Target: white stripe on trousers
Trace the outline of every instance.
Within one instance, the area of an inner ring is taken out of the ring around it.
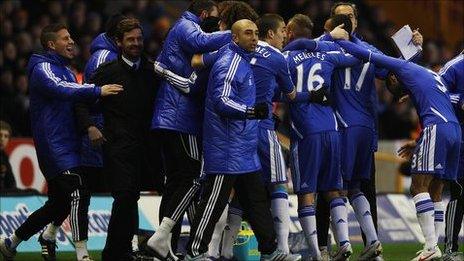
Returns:
[[[282,150],[275,131],[267,130],[269,146],[270,163],[271,178],[271,182],[281,182],[287,180],[285,172],[285,164],[282,153]]]
[[[451,201],[448,204],[449,212],[447,217],[446,215],[446,228],[445,235],[447,240],[445,248],[445,250],[452,249],[453,242],[454,222],[455,215],[456,211],[456,206],[458,199]]]
[[[71,220],[72,235],[74,242],[80,241],[79,228],[79,206],[80,196],[79,189],[77,189],[70,195],[72,196],[71,213],[70,222]]]
[[[192,186],[185,195],[177,207],[172,215],[172,219],[177,222],[181,217],[187,208],[191,203],[196,193],[199,189],[200,185],[197,180],[194,180]]]
[[[195,202],[192,201],[188,208],[187,209],[187,213],[189,220],[189,221],[191,224],[191,226],[193,222],[195,217],[196,211],[196,206]]]
[[[432,125],[425,128],[423,131],[421,142],[419,145],[419,149],[416,155],[417,169],[419,171],[435,171],[434,162],[435,153],[436,137],[436,125]]]
[[[189,134],[188,136],[189,142],[189,151],[190,157],[196,160],[200,160],[199,157],[199,151],[197,142],[196,137],[197,136],[193,135]]]
[[[277,173],[276,167],[279,167],[275,164],[276,162],[276,158],[275,160],[276,155],[275,154],[274,141],[270,130],[267,130],[269,146],[270,164],[271,178],[271,182],[275,182],[277,179]]]
[[[192,253],[195,257],[200,254],[198,249],[203,236],[204,231],[210,219],[212,214],[218,198],[220,194],[224,178],[224,175],[217,175],[215,178],[213,187],[211,195],[210,195],[203,215],[200,221],[193,239],[192,248]]]

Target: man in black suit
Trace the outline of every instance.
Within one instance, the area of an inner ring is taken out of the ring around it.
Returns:
[[[142,56],[143,44],[142,30],[139,21],[133,18],[121,20],[117,27],[116,42],[121,51],[117,60],[101,65],[92,77],[91,82],[98,83],[112,82],[122,85],[124,89],[117,98],[102,99],[104,123],[104,136],[106,140],[103,147],[104,157],[104,166],[108,174],[111,192],[114,199],[106,244],[102,254],[102,260],[135,260],[131,248],[131,240],[138,227],[138,207],[137,202],[139,198],[142,174],[147,172],[147,164],[148,144],[153,107],[157,84],[152,63]]]

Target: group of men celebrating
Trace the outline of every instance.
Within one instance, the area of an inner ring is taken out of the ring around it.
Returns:
[[[439,75],[408,61],[387,56],[355,35],[358,12],[352,3],[336,3],[332,9],[332,15],[325,24],[326,34],[312,41],[312,23],[309,17],[298,13],[286,23],[278,14],[264,14],[260,18],[248,4],[238,1],[225,1],[218,5],[210,0],[194,0],[168,33],[161,52],[154,63],[142,56],[143,43],[141,26],[135,18],[115,17],[105,33],[96,38],[105,48],[94,51],[86,70],[86,84],[78,85],[66,65],[72,57],[73,41],[64,25],[51,25],[43,29],[41,40],[47,54],[32,56],[30,64],[32,126],[40,165],[49,185],[49,201],[38,210],[10,237],[0,241],[0,251],[5,258],[14,258],[17,245],[50,224],[39,237],[44,257],[53,260],[56,231],[69,213],[78,260],[91,260],[86,248],[89,195],[85,182],[86,170],[81,168],[78,153],[77,129],[87,130],[92,143],[103,144],[103,165],[111,173],[109,185],[114,200],[107,241],[102,256],[103,260],[138,260],[143,256],[134,254],[131,241],[138,228],[137,203],[143,166],[144,140],[150,128],[156,132],[160,145],[166,179],[160,210],[160,225],[145,247],[146,254],[160,260],[178,260],[172,249],[176,248],[181,218],[187,212],[191,225],[185,260],[233,260],[232,248],[243,216],[250,224],[256,236],[262,260],[347,260],[353,253],[348,233],[347,202],[351,203],[365,238],[365,247],[359,260],[381,260],[382,247],[376,232],[375,189],[364,189],[363,183],[372,184],[373,155],[377,145],[375,78],[386,79],[387,87],[398,101],[408,94],[418,112],[423,131],[417,142],[410,142],[401,148],[400,155],[411,158],[412,183],[411,188],[419,222],[425,238],[424,247],[413,260],[431,260],[443,256],[437,244],[438,234],[443,228],[445,206],[440,202],[444,180],[455,181],[464,170],[459,164],[462,137],[461,128],[464,102],[462,78],[463,54],[450,61]],[[291,254],[288,243],[289,221],[286,165],[276,133],[276,123],[272,113],[272,102],[288,102],[291,119],[291,169],[294,191],[298,196],[298,217],[310,250],[308,256]],[[457,249],[457,232],[462,221],[462,192],[455,188],[447,224],[445,257],[453,258]],[[330,256],[327,249],[330,221],[339,247]],[[414,44],[422,45],[422,36],[415,30],[412,40]],[[78,119],[79,129],[75,126],[73,109]],[[100,110],[101,118],[91,116]],[[93,103],[99,96],[104,96],[97,104]]]

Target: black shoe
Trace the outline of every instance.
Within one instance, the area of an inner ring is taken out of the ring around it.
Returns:
[[[153,261],[158,260],[151,256],[146,255],[140,251],[134,251],[132,254],[132,256],[135,258],[130,260],[143,261]]]
[[[146,243],[144,246],[144,253],[149,256],[153,258],[154,256],[155,260],[168,261],[176,261],[180,259],[176,256],[171,254],[171,252],[168,252],[166,256],[163,256],[154,249],[153,249],[149,246]]]
[[[43,237],[43,233],[41,233],[38,240],[41,246],[41,252],[42,256],[45,261],[56,261],[56,247],[57,249],[56,241],[48,240],[44,239]]]

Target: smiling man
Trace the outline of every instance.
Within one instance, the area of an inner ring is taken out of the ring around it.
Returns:
[[[146,58],[142,56],[143,44],[142,30],[139,21],[133,18],[128,18],[119,22],[116,32],[116,42],[120,54],[117,60],[100,66],[89,81],[100,84],[112,81],[119,83],[124,86],[124,93],[119,96],[101,100],[103,110],[104,132],[106,139],[103,149],[105,170],[109,175],[108,184],[114,199],[106,244],[102,254],[102,260],[135,260],[136,256],[132,253],[131,240],[138,227],[138,209],[137,202],[139,198],[141,173],[147,173],[146,168],[147,142],[149,133],[155,95],[158,84],[151,66]]]
[[[232,29],[233,40],[212,67],[206,93],[203,141],[205,182],[203,194],[192,226],[186,260],[205,260],[214,227],[226,205],[232,188],[234,188],[239,201],[247,215],[258,240],[258,247],[262,255],[260,260],[300,260],[299,256],[288,255],[276,249],[275,232],[268,228],[273,227],[269,204],[260,173],[261,167],[257,151],[257,135],[258,119],[267,118],[269,110],[266,104],[262,103],[255,104],[256,98],[256,88],[250,62],[258,42],[258,27],[250,20],[242,19],[233,24]]]
[[[100,87],[93,84],[87,84],[81,85],[76,82],[76,78],[68,66],[70,62],[74,57],[74,42],[65,24],[51,24],[42,29],[40,40],[46,53],[32,55],[28,63],[30,98],[31,125],[40,168],[47,181],[48,189],[48,199],[45,205],[30,215],[26,221],[8,238],[0,240],[0,251],[5,260],[12,260],[16,252],[16,248],[22,241],[26,241],[41,230],[48,224],[53,223],[39,238],[39,242],[50,241],[54,244],[56,232],[62,222],[71,212],[70,219],[72,234],[78,261],[86,261],[91,260],[86,247],[88,224],[87,212],[90,201],[85,179],[80,170],[81,162],[79,155],[79,141],[74,119],[73,106],[74,101],[83,101],[94,102],[101,96],[113,95],[122,91],[122,86],[113,84],[104,85]]]

